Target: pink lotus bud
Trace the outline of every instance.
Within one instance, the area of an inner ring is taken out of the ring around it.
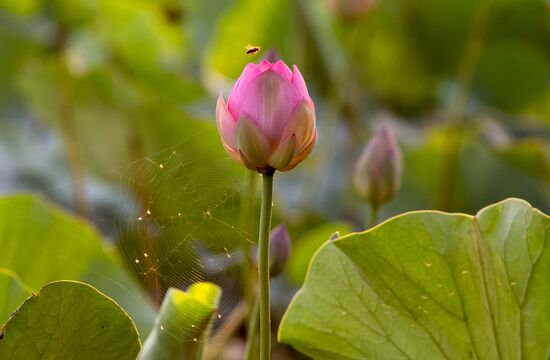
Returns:
[[[291,244],[290,236],[284,224],[280,224],[271,231],[270,235],[269,250],[270,254],[269,258],[270,276],[275,277],[283,271],[287,261],[290,252]],[[252,248],[252,259],[254,264],[257,265],[257,248]]]
[[[403,165],[401,152],[391,131],[387,126],[382,126],[371,139],[364,150],[356,164],[354,174],[354,184],[356,189],[361,196],[370,202],[373,206],[377,207],[390,200],[399,189],[401,180],[402,169]]]
[[[234,159],[248,168],[262,173],[275,170],[286,171],[295,167],[311,153],[316,140],[316,131],[314,105],[308,94],[306,85],[298,69],[294,64],[292,72],[282,60],[274,63],[265,60],[258,64],[248,64],[232,89],[226,105],[221,94],[218,100],[216,111],[217,124],[225,150]]]
[[[283,224],[280,224],[271,231],[270,238],[270,272],[271,276],[275,277],[282,272],[286,264],[290,251],[291,243],[289,234],[286,228]]]

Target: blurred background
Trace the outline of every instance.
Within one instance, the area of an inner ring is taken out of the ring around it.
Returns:
[[[224,152],[215,125],[215,103],[220,91],[225,97],[246,63],[278,59],[299,66],[316,106],[318,141],[313,154],[292,172],[276,174],[275,224],[285,223],[292,238],[291,256],[284,273],[273,280],[274,328],[304,277],[311,255],[332,233],[364,230],[369,207],[359,199],[350,181],[354,163],[371,135],[382,124],[387,124],[395,134],[405,157],[401,191],[381,211],[381,220],[406,211],[426,209],[471,213],[508,197],[521,197],[546,213],[550,212],[550,8],[549,0],[127,0],[0,0],[0,194],[26,193],[57,204],[96,227],[119,263],[140,285],[153,309],[161,300],[168,286],[183,288],[198,280],[214,281],[224,289],[217,330],[207,357],[226,359],[242,359],[246,311],[241,310],[254,296],[254,273],[249,255],[256,241],[259,198],[257,176],[233,163]],[[59,225],[58,247],[80,236],[67,225]],[[279,344],[274,348],[277,359],[301,357],[291,349]],[[97,268],[105,283],[114,282],[115,276]],[[50,252],[36,251],[33,256],[54,260]],[[246,55],[246,45],[261,47],[257,54]],[[149,317],[141,328],[151,326]]]

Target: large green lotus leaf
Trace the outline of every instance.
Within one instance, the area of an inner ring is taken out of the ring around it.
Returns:
[[[114,360],[135,359],[140,349],[139,335],[132,321],[119,305],[88,284],[71,281],[60,281],[48,284],[41,289],[39,293],[28,298],[17,310],[3,327],[0,339],[0,358],[17,360],[52,359],[91,359]]]
[[[547,357],[550,346],[550,282],[550,247],[546,246],[549,237],[550,219],[524,201],[510,199],[483,209],[475,216],[427,211],[410,213],[396,217],[366,232],[351,234],[326,244],[315,256],[304,285],[288,308],[279,330],[279,340],[292,345],[304,353],[317,359],[467,359],[541,359]]]
[[[98,233],[84,221],[76,218],[39,198],[26,195],[17,195],[0,199],[0,263],[0,267],[13,271],[23,282],[35,291],[48,282],[64,279],[85,281],[115,300],[129,313],[136,323],[142,335],[147,335],[153,322],[154,314],[143,293],[130,276],[123,270],[119,260],[111,250],[106,247]]]
[[[201,359],[203,344],[207,341],[222,290],[216,285],[205,282],[199,282],[190,286],[187,292],[172,288],[168,290],[156,320],[154,328],[144,344],[143,349],[139,356],[139,360]]]
[[[4,323],[8,319],[10,315],[24,299],[28,297],[32,293],[32,289],[22,283],[20,279],[11,270],[0,268],[0,323]]]

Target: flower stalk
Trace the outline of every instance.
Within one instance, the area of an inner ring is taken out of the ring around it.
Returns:
[[[250,314],[250,320],[248,326],[246,343],[245,352],[245,360],[252,360],[257,359],[255,349],[256,349],[259,317],[259,303],[260,302],[256,301],[253,306],[252,310]]]
[[[259,304],[260,326],[260,360],[269,360],[271,351],[271,330],[270,307],[270,286],[269,263],[269,237],[271,224],[272,210],[272,198],[273,190],[274,170],[268,170],[262,174],[262,200],[259,231],[258,263],[259,283]]]

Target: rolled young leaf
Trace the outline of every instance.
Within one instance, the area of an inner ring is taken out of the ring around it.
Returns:
[[[145,342],[138,359],[145,360],[200,359],[203,345],[208,339],[210,329],[215,315],[217,311],[221,290],[218,286],[210,283],[200,282],[190,286],[187,292],[182,291],[171,287],[166,294],[155,323],[153,330]]]

